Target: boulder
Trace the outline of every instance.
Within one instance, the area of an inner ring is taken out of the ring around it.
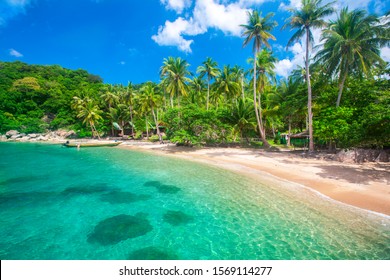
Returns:
[[[15,140],[24,136],[21,134],[15,134],[10,137],[11,140]]]
[[[9,130],[11,131],[7,131],[5,135],[6,135],[7,138],[10,138],[15,135],[17,135],[20,133],[16,130]]]
[[[37,141],[48,141],[48,138],[46,136],[40,135],[39,137],[35,138]]]
[[[67,139],[70,138],[75,138],[77,135],[75,131],[71,130],[67,132],[64,137]]]
[[[38,135],[34,133],[26,135],[31,138],[36,138],[40,135]]]
[[[28,136],[24,136],[22,137],[17,139],[17,140],[22,142],[26,142],[30,140],[30,137]]]
[[[389,162],[389,152],[388,152],[384,150],[382,150],[379,154],[375,160],[377,162]]]

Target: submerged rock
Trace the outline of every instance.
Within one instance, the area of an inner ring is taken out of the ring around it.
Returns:
[[[125,204],[148,200],[151,197],[148,195],[139,195],[129,192],[115,191],[113,191],[102,195],[101,198],[102,201],[111,203],[112,204]]]
[[[172,194],[179,192],[181,190],[180,188],[173,185],[168,185],[160,183],[162,182],[156,181],[149,181],[145,183],[144,182],[144,186],[150,187],[154,187],[158,190],[157,191],[161,193]]]
[[[131,253],[128,258],[130,260],[179,260],[179,257],[175,254],[169,251],[159,247],[150,246],[139,250],[137,250]]]
[[[146,219],[145,214],[139,213],[134,216],[124,214],[108,218],[100,222],[95,226],[94,230],[88,237],[88,242],[93,243],[97,243],[103,245],[111,245],[119,243],[121,241],[142,236],[153,230],[153,228],[150,223],[148,219]]]
[[[164,215],[163,217],[164,221],[174,226],[177,226],[189,223],[194,221],[194,217],[186,214],[184,212],[180,211],[167,211]]]

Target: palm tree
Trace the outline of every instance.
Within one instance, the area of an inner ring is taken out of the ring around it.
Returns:
[[[197,73],[199,73],[200,77],[207,76],[207,81],[208,85],[207,92],[206,106],[206,110],[208,110],[209,106],[210,90],[210,80],[216,77],[220,74],[220,70],[217,68],[218,66],[217,62],[213,61],[211,58],[207,58],[203,63],[202,61],[202,65],[197,68]]]
[[[123,103],[127,105],[128,106],[130,121],[131,131],[131,135],[133,138],[134,134],[134,123],[133,119],[134,115],[134,106],[135,100],[134,102],[135,94],[132,82],[128,82],[128,84],[124,91],[123,90],[121,96],[123,100]]]
[[[256,76],[258,77],[257,88],[258,93],[259,91],[258,100],[258,104],[260,124],[262,130],[262,134],[265,136],[266,135],[265,128],[263,120],[262,103],[262,96],[264,93],[266,86],[270,85],[270,80],[273,80],[275,83],[275,64],[277,60],[272,54],[273,53],[265,49],[263,49],[258,53],[256,62],[257,66],[257,72]],[[253,63],[253,59],[247,60],[251,63]]]
[[[370,68],[376,65],[380,65],[385,66],[386,64],[380,56],[380,48],[389,42],[389,38],[381,36],[385,32],[380,24],[380,20],[374,15],[370,15],[366,16],[365,10],[354,10],[349,13],[348,8],[343,8],[336,21],[331,21],[327,29],[323,31],[321,39],[325,41],[322,49],[315,57],[318,63],[322,64],[330,75],[338,74],[338,95],[336,107],[339,107],[343,90],[347,77],[351,72],[362,73],[366,75],[370,75]]]
[[[200,100],[204,100],[205,83],[203,79],[199,76],[194,76],[190,83],[191,92],[190,96],[191,100],[191,103],[195,104],[199,104]]]
[[[161,133],[159,127],[158,119],[157,119],[155,110],[158,107],[161,100],[161,96],[158,95],[156,91],[156,85],[151,82],[147,82],[140,90],[139,103],[140,101],[141,108],[145,113],[150,112],[152,113],[153,118],[159,139],[160,143],[163,143],[163,141]]]
[[[95,125],[98,121],[102,119],[101,114],[103,113],[102,112],[94,100],[88,97],[81,99],[77,96],[73,97],[72,107],[75,111],[76,109],[77,117],[81,119],[83,124],[88,124],[90,127],[92,133],[92,137],[93,137],[97,136],[99,140],[101,138],[100,137]]]
[[[246,25],[240,25],[245,29],[242,35],[245,39],[243,45],[244,46],[248,45],[254,39],[253,48],[254,55],[253,68],[253,99],[255,112],[260,135],[261,138],[265,147],[269,147],[270,146],[263,132],[264,132],[261,123],[258,110],[257,97],[257,82],[256,78],[257,70],[256,71],[257,63],[257,54],[260,49],[264,44],[267,48],[271,48],[268,40],[270,39],[274,40],[276,39],[270,32],[273,28],[277,26],[277,22],[270,19],[275,15],[273,13],[269,13],[263,18],[256,10],[252,12],[248,12],[248,21]]]
[[[234,102],[238,97],[240,93],[240,88],[239,83],[236,82],[234,78],[234,73],[231,72],[231,69],[229,65],[225,66],[224,67],[222,73],[217,78],[215,84],[214,82],[215,90],[215,94],[220,96],[224,95],[227,101],[231,100],[233,104]]]
[[[119,100],[119,96],[116,94],[117,88],[115,88],[111,85],[109,86],[104,88],[103,91],[100,95],[101,100],[104,102],[103,106],[106,105],[109,113],[111,109]],[[111,120],[111,134],[114,135],[114,127],[112,123],[112,118]],[[110,114],[107,115],[110,116]]]
[[[188,70],[189,65],[186,60],[181,59],[180,57],[176,58],[170,57],[168,59],[164,59],[163,65],[160,69],[160,75],[166,84],[166,89],[170,96],[171,103],[171,107],[173,107],[173,97],[176,96],[178,97],[178,104],[180,107],[180,96],[187,96],[188,92],[188,87],[187,83],[191,81],[187,76],[190,74]]]
[[[232,114],[228,116],[228,120],[234,125],[233,128],[233,132],[238,133],[239,133],[240,137],[240,140],[243,141],[244,137],[244,132],[249,129],[255,129],[256,127],[256,120],[253,109],[252,105],[245,99],[240,98],[233,109],[231,113]],[[248,138],[247,141],[248,143]]]
[[[287,44],[287,48],[302,38],[306,33],[306,45],[305,70],[308,93],[308,107],[309,129],[309,150],[314,152],[313,124],[312,103],[312,92],[310,79],[309,62],[309,53],[310,47],[314,40],[311,30],[313,28],[321,28],[326,26],[326,22],[322,19],[325,17],[332,14],[334,10],[331,6],[334,2],[329,3],[321,6],[323,0],[302,0],[302,7],[299,9],[289,9],[292,14],[286,21],[286,23],[282,28],[290,27],[290,29],[298,29],[293,35]]]
[[[245,97],[244,86],[245,72],[243,68],[237,65],[235,65],[231,70],[232,74],[233,72],[234,80],[238,83],[240,83],[241,87],[241,93],[242,97],[240,98],[244,99]]]

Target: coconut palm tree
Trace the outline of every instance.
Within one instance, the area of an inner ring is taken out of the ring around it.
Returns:
[[[177,58],[169,57],[168,59],[164,59],[163,65],[160,69],[160,75],[164,81],[164,84],[166,84],[166,89],[170,96],[171,103],[171,107],[173,107],[173,97],[177,96],[178,100],[178,104],[180,107],[180,96],[188,96],[188,87],[187,83],[188,83],[192,80],[186,76],[190,74],[188,70],[189,65],[186,60],[184,60],[179,57]]]
[[[245,76],[245,72],[243,68],[237,65],[236,65],[232,68],[231,69],[232,74],[233,72],[234,80],[241,85],[241,98],[244,99],[245,99],[244,84]]]
[[[207,76],[207,84],[208,82],[207,93],[206,105],[206,109],[207,111],[209,107],[210,91],[210,83],[211,79],[215,78],[220,75],[220,71],[218,68],[218,64],[210,58],[209,57],[203,62],[201,63],[204,64],[198,67],[196,72],[200,74],[200,78],[201,77]]]
[[[252,12],[248,12],[248,23],[240,26],[244,28],[242,36],[245,37],[243,46],[245,47],[247,45],[253,40],[253,51],[254,55],[253,64],[253,102],[255,109],[257,124],[261,138],[265,147],[269,147],[270,146],[264,134],[264,130],[261,124],[259,113],[257,101],[257,86],[256,79],[257,69],[256,71],[257,65],[256,61],[257,59],[257,54],[263,45],[270,49],[271,47],[268,40],[277,40],[270,32],[273,28],[277,26],[276,21],[270,19],[275,15],[273,13],[269,13],[263,18],[257,10]]]
[[[194,76],[190,83],[190,87],[191,91],[190,98],[191,103],[199,105],[201,100],[204,100],[205,85],[205,81],[199,76]]]
[[[269,13],[263,18],[255,9],[253,12],[248,12],[248,21],[246,25],[241,25],[244,29],[242,36],[245,37],[243,45],[244,46],[248,45],[253,39],[253,50],[254,54],[253,67],[253,99],[255,112],[260,135],[261,138],[265,147],[269,147],[269,144],[265,137],[263,133],[264,131],[261,125],[258,109],[257,96],[257,82],[256,78],[257,70],[257,63],[255,63],[257,59],[257,54],[263,45],[268,48],[270,48],[270,43],[267,41],[271,39],[274,40],[276,39],[270,32],[273,28],[277,26],[277,22],[270,19],[275,15],[273,13]]]
[[[323,48],[315,57],[318,63],[324,66],[329,75],[338,74],[338,94],[336,107],[339,107],[344,86],[348,76],[352,72],[370,75],[370,69],[374,66],[379,65],[386,66],[385,62],[380,56],[380,48],[389,42],[390,37],[383,36],[385,31],[381,25],[379,18],[374,15],[366,15],[365,10],[358,10],[348,11],[348,8],[343,8],[336,20],[330,22],[328,28],[323,31],[321,40],[324,40]]]
[[[264,48],[258,53],[256,62],[257,66],[256,68],[257,72],[256,76],[257,78],[257,83],[258,101],[257,99],[258,105],[260,125],[262,130],[262,134],[265,136],[266,135],[265,128],[263,120],[262,103],[262,96],[264,93],[266,86],[269,86],[271,81],[275,82],[275,64],[277,60],[272,54],[273,53]],[[254,63],[252,58],[247,60],[251,63]]]
[[[299,9],[292,9],[288,10],[293,14],[286,20],[286,23],[283,27],[283,29],[289,27],[290,30],[297,29],[297,30],[290,39],[287,44],[287,48],[302,38],[306,34],[305,42],[306,42],[305,70],[308,93],[308,108],[309,130],[309,151],[314,151],[313,125],[312,102],[312,92],[310,79],[309,62],[309,51],[314,40],[312,32],[312,28],[321,28],[326,26],[326,23],[323,18],[332,14],[335,10],[331,7],[334,2],[329,3],[321,6],[323,0],[302,0],[302,7]]]
[[[95,124],[103,118],[101,116],[102,112],[98,106],[95,101],[88,97],[81,99],[77,96],[73,97],[72,108],[76,111],[77,115],[77,117],[81,119],[83,124],[88,124],[91,130],[92,136],[93,137],[97,136],[99,140],[100,136],[97,130]]]
[[[240,94],[240,85],[235,80],[234,74],[231,70],[230,66],[228,66],[230,65],[224,66],[222,73],[218,76],[214,84],[215,90],[215,94],[219,96],[220,96],[224,95],[227,101],[231,101],[234,104]]]
[[[159,123],[156,114],[155,109],[157,109],[159,105],[161,100],[161,96],[157,94],[156,89],[157,91],[157,86],[151,82],[147,82],[140,90],[139,100],[141,108],[145,113],[150,112],[152,113],[153,118],[159,139],[160,143],[163,143],[163,141],[161,133],[159,127]]]
[[[234,107],[231,113],[232,114],[228,116],[228,120],[233,124],[233,132],[235,135],[239,133],[241,142],[244,140],[244,132],[247,130],[251,130],[256,128],[256,120],[252,105],[250,105],[250,99],[242,99],[240,98]],[[247,138],[247,142],[249,142],[248,140]]]

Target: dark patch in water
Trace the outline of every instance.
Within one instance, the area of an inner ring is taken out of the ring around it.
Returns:
[[[145,214],[139,213],[135,216],[127,215],[119,215],[103,220],[96,225],[93,232],[88,237],[88,242],[93,243],[98,243],[102,245],[111,245],[119,243],[121,241],[142,236],[153,230],[153,228],[150,224],[148,219],[146,219]]]
[[[7,205],[7,204],[11,207],[15,207],[30,206],[34,207],[37,205],[43,204],[47,204],[49,202],[53,202],[54,197],[55,199],[56,194],[52,192],[22,192],[20,193],[1,193],[0,196],[0,205]]]
[[[164,248],[150,246],[152,247],[148,247],[138,250],[137,250],[131,253],[128,258],[130,260],[179,260],[179,257],[175,254],[163,249]]]
[[[21,177],[16,177],[8,179],[4,181],[0,182],[0,185],[20,184],[28,183],[29,182],[42,180],[45,178],[42,176],[19,176]]]
[[[102,193],[110,191],[112,191],[112,189],[109,185],[102,183],[98,184],[92,185],[82,185],[66,188],[62,193],[66,195],[84,195]]]
[[[105,194],[102,194],[101,199],[102,201],[107,202],[114,204],[122,204],[133,203],[135,202],[148,200],[151,197],[148,195],[139,195],[129,192],[115,191],[110,192]]]
[[[164,221],[174,226],[177,226],[193,222],[194,219],[193,216],[188,215],[184,213],[181,211],[167,211],[164,215],[163,217]]]
[[[168,185],[160,183],[162,182],[156,181],[149,181],[145,183],[144,182],[144,186],[156,188],[158,192],[163,193],[170,194],[174,194],[180,191],[181,190],[180,188],[173,185]]]

